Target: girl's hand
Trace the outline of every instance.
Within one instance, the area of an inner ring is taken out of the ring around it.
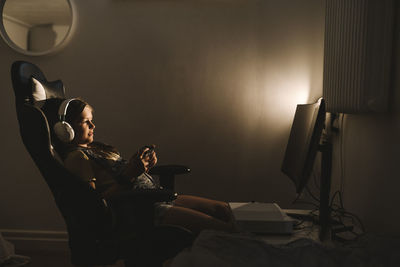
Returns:
[[[140,149],[131,157],[129,162],[127,168],[124,173],[125,176],[133,178],[138,176],[144,172],[148,172],[148,170],[154,166],[157,162],[157,157],[155,152],[154,151],[155,146],[153,145],[151,146],[147,146],[143,147]]]
[[[146,173],[147,172],[153,167],[156,165],[158,159],[154,150],[155,149],[155,145],[151,145],[151,146],[144,147],[144,149],[142,153],[141,154],[141,159],[145,168]]]

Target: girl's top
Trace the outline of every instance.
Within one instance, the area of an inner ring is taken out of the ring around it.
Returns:
[[[86,182],[90,182],[95,180],[96,189],[106,196],[120,190],[126,190],[127,188],[136,189],[154,189],[159,188],[158,184],[155,181],[149,174],[145,173],[131,179],[131,177],[125,177],[122,175],[127,167],[128,162],[120,156],[120,155],[117,151],[103,148],[107,147],[99,143],[92,143],[94,144],[87,148],[79,147],[73,147],[66,156],[64,162],[66,168]]]
[[[142,189],[156,189],[160,187],[149,174],[143,173],[133,179],[126,177],[122,175],[127,166],[128,162],[120,156],[119,152],[114,149],[109,149],[110,147],[101,143],[92,143],[90,147],[86,148],[80,147],[75,147],[71,148],[69,153],[65,156],[64,164],[66,168],[79,177],[85,182],[91,182],[95,179],[96,190],[97,190],[106,198],[107,198],[118,192],[129,190]],[[173,202],[155,203],[155,223],[158,224],[161,222],[162,218],[169,208],[173,206]]]

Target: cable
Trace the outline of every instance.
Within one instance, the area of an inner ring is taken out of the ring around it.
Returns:
[[[296,198],[292,201],[292,204],[294,204],[300,199],[301,195],[302,194],[297,194]]]
[[[314,185],[317,190],[320,190],[320,184],[318,182],[319,179],[318,178],[319,176],[314,173],[316,172],[312,172],[313,175]]]
[[[340,191],[336,191],[333,197],[332,196],[331,204],[330,206],[332,211],[341,213],[341,216],[344,217],[349,217],[353,220],[352,221],[354,225],[354,220],[355,218],[357,222],[360,226],[363,233],[365,232],[365,228],[361,220],[356,214],[349,212],[344,209],[343,203],[342,196]],[[338,195],[340,203],[340,207],[338,209],[334,209],[333,206],[333,202],[336,195]]]
[[[296,202],[291,203],[294,204],[298,204],[296,203],[301,204],[306,204],[314,206],[316,209],[319,209],[319,205],[316,204],[312,202],[301,200],[296,200]]]
[[[333,195],[330,202],[331,218],[331,223],[335,222],[338,227],[332,230],[332,238],[339,241],[344,242],[352,241],[358,238],[365,233],[365,229],[363,224],[360,218],[356,215],[345,210],[343,202],[342,193],[339,189]],[[356,232],[355,226],[358,225],[361,230],[361,233]],[[354,236],[353,238],[349,238],[348,233]],[[336,204],[334,200],[338,199],[339,204]],[[345,220],[350,220],[350,222],[345,223]],[[347,233],[344,237],[341,233]]]
[[[319,203],[320,201],[320,199],[315,196],[311,191],[307,185],[306,184],[305,188],[310,196],[316,201]]]
[[[300,230],[306,228],[304,227],[299,227],[304,223],[304,219],[302,219],[297,222],[293,224],[293,228],[296,228],[296,230]]]
[[[344,203],[343,205],[342,195],[340,190],[337,190],[333,195],[331,199],[330,205],[328,205],[332,208],[334,204],[335,197],[338,196],[339,198],[340,208],[344,209]]]
[[[350,212],[344,211],[344,214],[347,214],[351,216],[349,217],[355,218],[359,225],[360,225],[362,233],[365,233],[365,228],[360,218],[355,214]]]

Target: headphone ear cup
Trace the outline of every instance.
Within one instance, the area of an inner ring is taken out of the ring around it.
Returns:
[[[74,138],[74,131],[70,124],[68,122],[62,121],[60,121],[56,123],[53,128],[56,135],[62,142],[67,143],[71,142]]]

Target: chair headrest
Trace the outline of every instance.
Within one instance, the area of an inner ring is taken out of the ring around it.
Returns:
[[[23,61],[17,61],[12,64],[11,71],[12,82],[16,98],[16,103],[17,105],[28,102],[33,104],[37,101],[53,98],[65,98],[65,90],[62,81],[60,80],[49,82],[45,77],[42,71],[35,65],[31,63]]]

